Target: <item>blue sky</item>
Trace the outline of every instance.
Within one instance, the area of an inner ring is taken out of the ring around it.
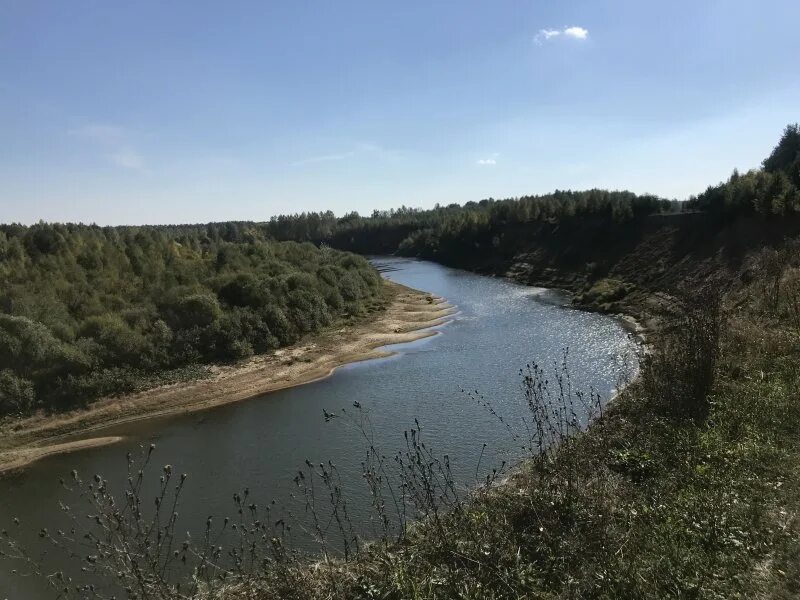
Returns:
[[[683,198],[727,177],[734,167],[752,169],[767,155],[787,123],[800,120],[800,79],[798,75],[800,3],[795,0],[642,2],[633,0],[428,1],[385,2],[380,0],[217,2],[192,1],[148,2],[0,0],[0,222],[79,221],[106,224],[195,222],[236,219],[263,220],[274,214],[331,209],[338,213],[404,205],[417,206],[594,187],[630,190]]]

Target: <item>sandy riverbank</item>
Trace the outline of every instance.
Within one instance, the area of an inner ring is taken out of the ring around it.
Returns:
[[[386,345],[413,341],[436,334],[428,328],[444,323],[456,309],[442,299],[395,283],[385,282],[391,300],[386,310],[361,323],[333,328],[304,340],[297,344],[234,366],[213,367],[213,377],[199,381],[165,386],[123,397],[100,400],[82,410],[54,416],[39,415],[0,424],[0,474],[21,469],[46,456],[110,444],[123,439],[117,436],[102,436],[101,430],[151,418],[190,413],[249,399],[277,390],[308,383],[327,377],[338,367],[350,363],[392,355],[391,351],[379,348]]]

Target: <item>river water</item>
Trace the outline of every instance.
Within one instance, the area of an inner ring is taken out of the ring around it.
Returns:
[[[617,320],[606,316],[578,311],[564,306],[559,293],[452,269],[430,262],[384,257],[373,259],[388,279],[444,297],[459,309],[434,337],[392,347],[395,356],[342,367],[326,380],[265,395],[261,398],[185,416],[150,421],[126,427],[126,439],[117,445],[47,458],[21,474],[0,480],[0,527],[15,531],[50,573],[62,568],[75,569],[75,563],[37,542],[40,527],[64,527],[58,501],[72,501],[58,482],[74,469],[87,479],[99,472],[114,485],[123,484],[127,452],[156,443],[154,460],[189,475],[180,511],[181,529],[202,532],[207,517],[233,514],[232,494],[247,485],[254,501],[292,508],[291,494],[297,490],[293,478],[308,458],[314,464],[330,460],[336,464],[349,500],[348,511],[357,528],[368,537],[375,523],[361,469],[366,447],[357,432],[342,419],[324,420],[323,410],[333,414],[358,402],[369,415],[375,443],[388,455],[404,445],[403,432],[419,422],[424,438],[441,454],[448,454],[456,480],[469,487],[504,460],[512,464],[521,451],[503,424],[480,403],[462,390],[478,391],[513,426],[524,414],[520,370],[532,361],[548,366],[561,361],[566,348],[572,387],[609,397],[633,363],[636,343]],[[9,564],[0,559],[0,598],[34,600],[56,597],[38,578],[13,575]],[[307,539],[298,534],[295,544],[313,551]],[[21,527],[11,524],[18,517]]]

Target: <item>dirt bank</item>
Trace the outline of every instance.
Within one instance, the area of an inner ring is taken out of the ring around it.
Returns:
[[[256,397],[277,390],[308,383],[327,377],[340,365],[392,355],[391,351],[379,348],[386,345],[413,341],[436,334],[428,328],[444,323],[456,309],[443,299],[391,282],[386,282],[386,292],[390,300],[386,310],[352,325],[341,325],[306,339],[297,344],[237,365],[214,367],[212,377],[200,381],[170,385],[127,396],[100,400],[85,409],[55,416],[40,415],[0,423],[0,474],[21,469],[46,456],[113,443],[123,438],[116,436],[102,436],[99,431],[136,421],[199,411]]]

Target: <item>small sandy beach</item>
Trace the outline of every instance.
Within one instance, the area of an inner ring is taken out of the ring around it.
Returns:
[[[146,419],[189,413],[254,398],[270,392],[319,380],[329,376],[337,367],[350,363],[388,356],[393,352],[380,347],[392,344],[408,342],[437,334],[429,329],[444,322],[457,310],[443,299],[391,282],[385,282],[390,301],[387,309],[353,325],[341,325],[307,338],[296,344],[236,365],[212,367],[212,377],[194,382],[174,384],[122,397],[99,400],[86,409],[52,416],[40,415],[0,423],[0,474],[19,470],[44,457],[114,443],[124,438],[103,434],[103,430]]]

